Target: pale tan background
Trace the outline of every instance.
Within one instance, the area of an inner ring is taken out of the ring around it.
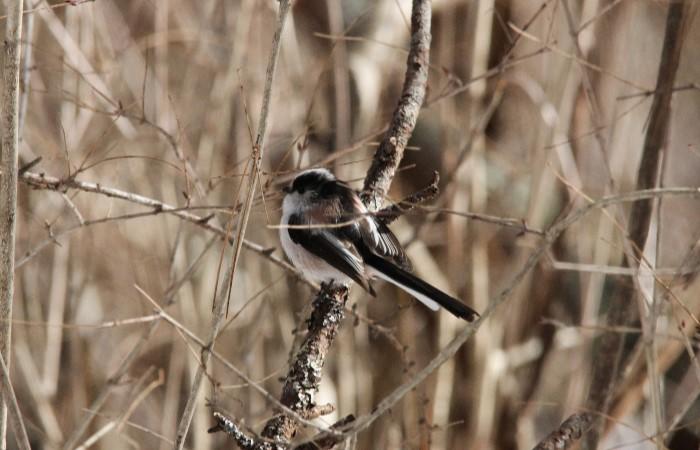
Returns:
[[[664,0],[570,0],[575,27],[589,23],[579,34],[577,51],[560,0],[433,1],[433,39],[428,99],[390,197],[397,199],[428,184],[433,170],[441,172],[443,194],[434,206],[525,219],[530,227],[545,228],[571,203],[585,204],[578,191],[595,198],[603,196],[610,171],[615,193],[633,190],[651,98],[647,95],[621,98],[655,88],[668,1]],[[275,16],[274,1],[103,0],[34,11],[29,41],[33,52],[20,163],[43,157],[34,171],[57,176],[95,182],[183,206],[230,207],[251,147],[249,124],[256,124]],[[148,324],[121,324],[100,329],[76,326],[152,315],[154,309],[135,285],[162,304],[169,286],[201,255],[214,236],[164,213],[76,228],[77,222],[149,210],[91,193],[34,191],[20,185],[18,259],[54,234],[58,238],[18,268],[11,373],[30,436],[37,448],[58,448],[72,433]],[[516,294],[453,359],[359,437],[357,448],[528,449],[585,402],[595,329],[562,326],[596,325],[612,282],[630,281],[629,275],[605,278],[599,273],[621,262],[620,232],[598,211],[568,230]],[[263,179],[265,196],[257,201],[246,237],[265,247],[279,247],[276,230],[267,228],[279,218],[278,182],[294,170],[337,156],[326,165],[358,187],[400,91],[405,65],[411,3],[404,0],[352,1],[297,1],[286,27],[274,91]],[[369,412],[383,397],[435,355],[463,324],[447,316],[432,313],[389,286],[380,283],[377,300],[354,288],[350,300],[359,312],[391,330],[391,338],[348,316],[324,370],[320,401],[338,405],[337,413],[322,420]],[[416,211],[392,226],[408,247],[418,273],[483,311],[490,296],[508,284],[538,239],[513,230],[452,215]],[[216,344],[220,352],[277,396],[297,327],[301,328],[313,292],[259,254],[244,250],[230,303],[233,320]],[[128,423],[99,437],[93,449],[170,448],[200,351],[166,323],[161,323],[80,442],[129,410]],[[190,433],[189,449],[232,448],[224,436],[206,434],[212,420],[205,401],[213,399],[256,431],[274,408],[226,368],[214,363],[212,374],[221,389],[207,382]],[[688,88],[675,94],[662,182],[665,187],[700,185],[700,91]],[[657,262],[669,280],[699,236],[697,200],[665,199],[651,236],[659,239]],[[206,337],[221,247],[218,240],[210,246],[167,310],[196,335]],[[662,316],[658,327],[665,415],[698,393],[698,380],[688,376],[688,356],[667,335],[677,333],[672,321]],[[617,418],[630,426],[614,426],[599,448],[641,448],[654,427],[643,383],[625,389]],[[695,19],[687,36],[676,86],[700,83],[700,22]],[[676,295],[697,313],[700,308],[699,289],[691,274],[687,285],[674,283]],[[231,215],[224,209],[192,211],[223,224]],[[595,102],[586,100],[585,84],[590,83]],[[699,420],[697,407],[683,421]],[[186,177],[181,155],[193,168]],[[502,70],[478,77],[505,61]],[[576,51],[589,62],[585,72]]]

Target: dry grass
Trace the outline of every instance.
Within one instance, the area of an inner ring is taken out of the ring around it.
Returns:
[[[358,449],[532,448],[575,412],[588,412],[604,421],[597,448],[692,448],[700,443],[700,364],[696,358],[700,308],[700,211],[696,189],[700,184],[700,24],[692,7],[678,67],[656,188],[669,188],[612,202],[567,222],[592,201],[634,191],[655,95],[669,0],[497,0],[475,2],[434,0],[427,100],[388,197],[394,201],[427,187],[438,170],[441,194],[428,206],[416,208],[392,224],[422,277],[458,295],[481,312],[503,300],[468,341],[472,331],[445,313],[435,314],[383,283],[375,300],[352,288],[348,313],[326,362],[318,404],[333,403],[337,411],[315,420],[322,429],[351,413],[365,418],[397,388],[429,375],[351,439]],[[222,263],[222,229],[236,232],[246,193],[276,15],[276,2],[248,0],[52,2],[54,7],[30,0],[25,6],[23,65],[20,116],[20,167],[42,157],[30,170],[34,181],[19,185],[11,379],[33,448],[171,449],[211,325],[215,287],[230,262],[230,250]],[[209,402],[257,432],[275,414],[280,388],[316,291],[285,266],[277,238],[280,188],[299,168],[324,164],[359,189],[396,104],[404,76],[411,6],[407,0],[295,2],[285,29],[271,101],[262,167],[225,319],[199,395],[185,448],[232,448],[226,435],[206,433],[213,422]],[[611,390],[588,393],[602,335],[619,334],[623,343],[620,378]],[[630,199],[653,201],[642,252],[630,262]],[[639,319],[631,323],[609,323],[605,315],[621,290]],[[592,395],[609,395],[607,410],[585,411]],[[420,372],[442,351],[446,361],[434,372]],[[299,442],[318,432],[309,426],[298,429]]]

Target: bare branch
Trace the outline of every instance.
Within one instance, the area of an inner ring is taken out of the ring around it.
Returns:
[[[572,415],[563,422],[559,428],[553,431],[536,446],[532,450],[564,450],[570,448],[588,429],[591,425],[593,417],[592,413],[577,413]]]
[[[427,0],[413,0],[411,23],[411,40],[405,79],[401,97],[395,110],[388,130],[375,154],[364,183],[362,198],[365,204],[372,210],[379,209],[388,190],[398,167],[402,159],[405,148],[416,124],[419,113],[424,101],[428,77],[431,36],[431,2]]]
[[[342,287],[323,286],[314,301],[312,314],[308,321],[308,333],[299,351],[295,357],[283,385],[281,400],[282,404],[303,415],[314,409],[315,405],[315,394],[318,390],[321,381],[322,371],[328,351],[338,331],[344,315],[344,306],[347,300],[348,288]],[[293,419],[284,414],[280,414],[268,421],[262,433],[263,437],[284,443],[289,442],[296,432],[297,424]]]
[[[60,179],[49,175],[26,172],[21,177],[21,181],[35,188],[63,192],[69,189],[75,189],[119,199],[151,208],[155,213],[168,213],[194,224],[223,238],[232,243],[232,239],[227,235],[226,230],[212,223],[204,217],[189,212],[187,208],[176,207],[156,199],[91,182],[81,181],[72,178]],[[296,274],[297,272],[294,268],[282,259],[272,254],[270,249],[250,241],[243,239],[243,246],[269,259],[274,263],[286,270]],[[33,251],[35,252],[54,241],[50,239],[44,242]],[[18,266],[23,265],[28,257],[34,256],[27,255],[17,262]],[[67,231],[81,228],[80,225]]]
[[[217,423],[207,431],[213,433],[223,431],[234,439],[236,443],[241,449],[246,450],[260,449],[260,443],[258,438],[251,436],[232,420],[221,412],[215,411],[214,410],[213,415]]]

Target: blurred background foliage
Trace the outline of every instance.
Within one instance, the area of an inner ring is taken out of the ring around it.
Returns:
[[[435,210],[482,213],[518,219],[539,230],[586,199],[633,190],[659,64],[668,0],[437,0],[433,2],[433,37],[427,102],[389,197],[395,201],[429,184],[434,170],[441,174],[441,195],[430,205],[413,211],[391,226],[406,245],[418,274],[483,311],[490,297],[508,285],[539,239],[536,235]],[[236,195],[250,156],[276,13],[272,0],[115,0],[52,2],[26,0],[23,98],[25,102],[20,165],[42,157],[34,172],[92,182],[161,200],[225,225],[236,212]],[[148,335],[154,309],[145,292],[182,325],[200,337],[207,336],[222,241],[200,227],[128,202],[79,191],[51,192],[20,186],[17,285],[14,315],[12,376],[35,448],[61,448],[70,438],[97,449],[170,448],[201,349],[164,320]],[[622,233],[598,210],[570,228],[509,300],[451,360],[358,438],[357,448],[528,449],[585,403],[606,295],[615,283],[631,283],[634,274],[622,269]],[[297,0],[284,32],[262,175],[263,193],[257,199],[246,238],[281,256],[277,235],[281,186],[300,168],[323,164],[358,188],[400,93],[406,61],[411,4],[407,0],[347,1]],[[349,314],[328,360],[318,402],[337,405],[335,414],[318,419],[329,424],[346,414],[364,414],[435,355],[464,325],[443,313],[434,314],[390,286],[379,283],[378,299],[353,288],[350,302],[357,316]],[[626,383],[615,398],[610,423],[598,448],[654,448],[647,437],[659,432],[673,449],[697,444],[699,411],[695,355],[684,348],[675,317],[686,335],[692,334],[693,318],[672,304],[646,273],[639,276],[641,290],[661,303],[654,344],[664,428],[656,430],[645,363],[631,365]],[[244,251],[231,295],[230,322],[216,344],[220,353],[277,397],[298,330],[303,330],[313,290],[260,253]],[[659,185],[697,187],[700,183],[700,58],[700,22],[694,21],[686,34]],[[700,313],[700,288],[696,280],[700,211],[694,198],[664,198],[653,218],[646,254],[691,313]],[[187,441],[189,449],[231,448],[226,436],[206,434],[213,421],[206,403],[211,400],[256,430],[275,412],[273,406],[223,365],[213,363]],[[143,339],[146,343],[125,366],[124,358]],[[97,412],[91,406],[105,394],[107,399]],[[76,433],[88,417],[94,417],[83,433]]]

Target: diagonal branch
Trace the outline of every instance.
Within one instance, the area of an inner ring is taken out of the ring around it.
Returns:
[[[386,224],[390,223],[397,219],[402,215],[419,205],[427,201],[434,199],[439,193],[439,189],[438,184],[440,179],[439,177],[439,173],[436,171],[430,184],[421,190],[410,195],[405,198],[398,203],[385,207],[376,213],[378,218]]]
[[[476,322],[470,323],[422,369],[415,374],[412,378],[397,388],[374,407],[370,414],[357,418],[350,426],[340,428],[348,436],[359,432],[367,428],[375,421],[398,403],[406,394],[414,389],[457,352],[465,342],[473,336],[480,327],[500,306],[511,298],[513,293],[528,274],[538,263],[553,243],[568,229],[592,211],[627,202],[635,202],[667,195],[672,196],[687,196],[693,198],[700,198],[700,188],[666,188],[662,189],[652,189],[605,197],[581,207],[573,211],[550,227],[539,244],[531,253],[521,268],[515,275],[507,286],[490,300],[489,305]]]

